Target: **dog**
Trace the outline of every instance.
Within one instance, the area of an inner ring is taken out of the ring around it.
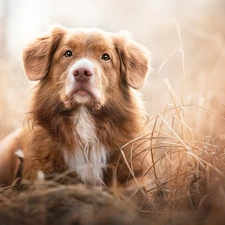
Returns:
[[[86,184],[97,186],[108,184],[114,180],[123,185],[133,178],[142,177],[150,164],[147,154],[148,144],[140,138],[147,134],[142,101],[138,90],[143,86],[150,68],[151,55],[148,49],[132,40],[127,32],[109,33],[96,28],[81,28],[71,29],[56,25],[48,32],[37,38],[23,50],[23,64],[26,75],[32,81],[37,81],[33,94],[26,124],[21,135],[22,149],[24,154],[23,179],[34,179],[40,169],[46,174],[59,174],[69,170],[71,176]]]

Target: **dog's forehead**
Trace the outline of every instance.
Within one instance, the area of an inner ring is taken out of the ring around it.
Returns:
[[[97,28],[77,28],[75,29],[68,29],[68,31],[64,36],[64,43],[74,45],[83,45],[88,46],[93,45],[112,46],[113,46],[113,38],[115,34],[107,32]]]

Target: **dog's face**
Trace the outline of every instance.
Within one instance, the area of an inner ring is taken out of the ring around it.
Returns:
[[[94,106],[96,108],[100,108],[110,96],[111,91],[109,90],[111,86],[114,87],[115,92],[119,85],[119,63],[113,40],[110,35],[95,29],[90,30],[77,30],[66,33],[60,42],[56,51],[55,52],[52,63],[52,79],[54,79],[54,83],[58,83],[59,80],[63,82],[59,88],[63,90],[61,94],[61,98],[67,107],[71,107],[78,104]],[[60,79],[56,76],[61,75]]]
[[[142,46],[133,41],[121,32],[116,34],[108,33],[98,29],[68,29],[61,27],[55,27],[50,33],[37,39],[26,48],[23,55],[24,63],[24,67],[27,75],[30,80],[41,80],[42,86],[45,86],[45,92],[49,92],[45,96],[56,99],[57,102],[63,102],[66,109],[72,109],[79,105],[83,105],[98,110],[104,105],[115,101],[119,101],[122,96],[127,95],[127,90],[131,87],[138,90],[143,84],[149,68],[150,53]]]

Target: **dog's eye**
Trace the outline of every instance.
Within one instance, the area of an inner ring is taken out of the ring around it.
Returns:
[[[110,56],[106,53],[104,53],[101,58],[101,59],[105,61],[109,61],[110,60]]]
[[[72,51],[68,50],[64,53],[64,56],[67,58],[74,56],[73,55]]]

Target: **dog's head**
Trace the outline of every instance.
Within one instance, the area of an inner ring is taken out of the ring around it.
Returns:
[[[23,57],[24,67],[27,75],[30,80],[40,80],[41,86],[45,88],[46,96],[56,99],[62,103],[66,109],[72,109],[78,105],[84,105],[96,109],[100,109],[105,104],[111,101],[119,101],[122,96],[128,95],[127,91],[131,88],[138,89],[142,87],[149,69],[149,65],[150,55],[147,49],[130,39],[125,32],[113,33],[108,33],[95,28],[89,29],[69,29],[58,26],[52,29],[50,33],[38,38],[24,50]]]

